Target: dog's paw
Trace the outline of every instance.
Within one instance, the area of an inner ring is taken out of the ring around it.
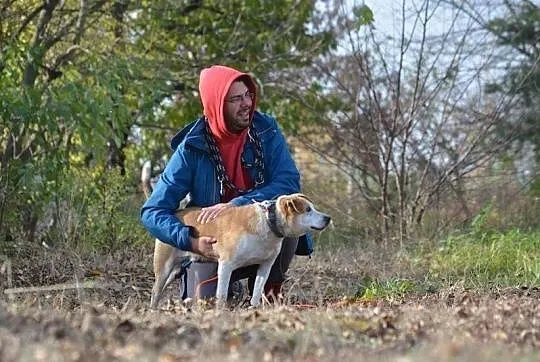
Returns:
[[[215,303],[216,309],[221,310],[222,310],[226,309],[227,305],[227,301],[226,298],[218,298]]]
[[[254,308],[258,308],[260,306],[261,302],[259,298],[252,298],[250,302],[251,307]]]

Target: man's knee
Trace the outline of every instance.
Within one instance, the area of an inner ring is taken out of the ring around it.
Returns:
[[[217,287],[217,263],[211,262],[193,262],[190,267],[189,267],[185,276],[187,278],[185,284],[186,290],[184,294],[187,298],[200,299],[207,299],[215,296]]]

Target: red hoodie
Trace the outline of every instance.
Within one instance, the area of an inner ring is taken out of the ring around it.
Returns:
[[[225,169],[230,179],[237,188],[244,189],[252,187],[253,183],[246,171],[242,168],[241,161],[241,156],[247,136],[248,131],[247,129],[238,134],[232,133],[227,129],[224,117],[224,111],[225,98],[232,83],[237,80],[243,80],[250,91],[256,94],[256,88],[255,84],[250,76],[246,74],[229,67],[218,65],[213,66],[202,70],[200,74],[199,87],[200,96],[203,104],[204,114],[208,120],[210,128],[215,139],[223,160]],[[222,195],[221,202],[227,202],[236,196],[233,190],[225,189],[225,194]],[[249,115],[252,120],[256,104],[256,97],[254,97]]]

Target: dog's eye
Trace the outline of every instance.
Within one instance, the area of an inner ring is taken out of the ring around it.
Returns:
[[[307,206],[305,210],[306,212],[310,212],[311,211],[311,207],[309,206]]]

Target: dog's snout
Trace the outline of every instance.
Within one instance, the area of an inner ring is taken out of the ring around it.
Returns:
[[[314,229],[320,231],[324,230],[330,223],[331,221],[331,217],[325,214],[322,214],[322,212],[319,216],[317,223],[316,221],[317,226],[313,226],[312,229]]]
[[[325,225],[328,225],[330,223],[331,219],[331,217],[327,215],[326,215],[323,217],[323,221]]]

